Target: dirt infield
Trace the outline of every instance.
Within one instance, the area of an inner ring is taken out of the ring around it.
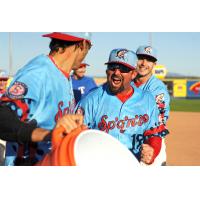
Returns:
[[[182,112],[170,112],[170,117],[167,125],[170,132],[166,139],[167,153],[167,165],[174,166],[200,166],[200,113]]]

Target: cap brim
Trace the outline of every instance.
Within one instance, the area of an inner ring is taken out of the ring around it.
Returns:
[[[156,63],[157,59],[156,58],[150,55],[146,54],[135,54],[138,56],[144,56],[149,57],[154,59]]]
[[[112,61],[113,62],[109,62],[105,63],[105,65],[112,64],[121,64],[133,70],[137,68],[134,66],[132,66],[126,63],[122,62]]]
[[[42,35],[44,37],[48,37],[50,38],[62,40],[66,41],[77,42],[85,40],[89,43],[91,43],[91,41],[83,38],[81,38],[67,34],[55,32],[51,33],[48,34]]]

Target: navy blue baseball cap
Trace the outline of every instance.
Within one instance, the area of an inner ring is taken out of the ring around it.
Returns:
[[[157,61],[157,50],[156,49],[152,47],[147,45],[142,45],[144,46],[139,46],[139,47],[136,52],[137,57],[139,55],[143,55],[151,57]]]
[[[43,35],[43,37],[47,37],[51,38],[56,39],[67,41],[77,42],[85,40],[91,44],[91,33],[87,32],[54,32],[52,33],[51,33]]]
[[[113,64],[113,63],[117,64],[121,64],[131,69],[135,69],[137,64],[137,57],[135,53],[135,52],[122,48],[117,48],[119,49],[113,49],[110,54],[109,59],[109,60],[106,64],[105,62],[106,66],[108,64]]]

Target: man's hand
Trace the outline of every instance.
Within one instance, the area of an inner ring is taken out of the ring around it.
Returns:
[[[63,126],[65,130],[65,133],[69,133],[76,128],[82,125],[83,125],[83,116],[78,114],[71,114],[69,115],[65,115],[57,121],[55,128],[59,128],[57,127]],[[49,134],[51,134],[51,131],[41,128],[37,128],[33,130],[31,137],[31,141],[34,142],[44,141]]]
[[[79,114],[67,114],[65,115],[57,121],[57,123],[55,127],[55,128],[59,128],[57,127],[63,126],[65,129],[65,133],[69,133],[76,128],[82,125],[83,125],[83,116]]]
[[[151,146],[147,144],[143,144],[142,146],[141,157],[141,161],[145,163],[146,164],[151,164],[154,152],[154,150]]]

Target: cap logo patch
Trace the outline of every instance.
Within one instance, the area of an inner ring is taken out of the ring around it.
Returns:
[[[9,88],[8,92],[8,96],[13,99],[20,99],[24,97],[27,93],[28,89],[26,85],[24,83],[20,82],[16,82]]]
[[[144,50],[147,54],[151,54],[152,52],[152,48],[149,46],[144,49]]]
[[[125,60],[126,57],[126,53],[129,51],[125,49],[118,51],[117,52],[116,58],[117,57],[121,59]]]

